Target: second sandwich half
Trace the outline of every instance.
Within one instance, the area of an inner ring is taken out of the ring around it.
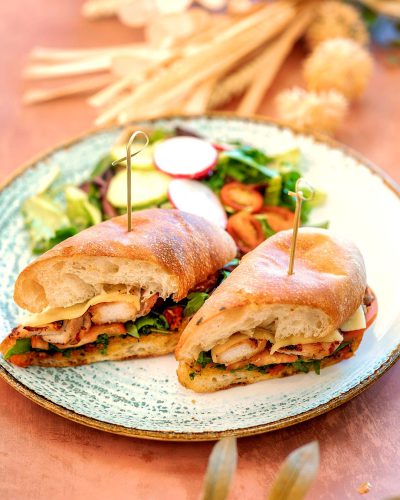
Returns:
[[[221,269],[236,255],[236,245],[227,233],[200,217],[175,210],[150,209],[132,214],[132,231],[127,233],[127,216],[120,216],[92,227],[61,243],[32,263],[19,276],[15,286],[14,299],[19,306],[33,313],[22,321],[2,343],[0,349],[6,359],[20,366],[38,365],[43,366],[71,366],[101,361],[161,355],[173,352],[183,327],[204,301],[205,297],[222,281]]]

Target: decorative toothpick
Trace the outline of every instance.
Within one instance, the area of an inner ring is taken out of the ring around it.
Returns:
[[[314,190],[311,185],[306,182],[303,178],[299,178],[296,183],[295,188],[295,192],[289,191],[288,194],[296,197],[296,202],[295,217],[290,252],[290,258],[289,262],[288,275],[293,275],[294,262],[296,247],[297,237],[300,224],[302,201],[309,201],[313,198],[314,194]],[[301,185],[306,188],[311,193],[306,197],[301,189]]]
[[[126,161],[127,165],[127,204],[128,226],[128,232],[132,231],[132,185],[131,158],[135,156],[145,149],[149,143],[149,138],[144,132],[139,130],[133,133],[130,137],[126,147],[126,156],[113,162],[112,165],[115,166]],[[136,138],[140,133],[145,137],[146,143],[142,146],[136,151],[132,153],[131,151],[131,147]]]

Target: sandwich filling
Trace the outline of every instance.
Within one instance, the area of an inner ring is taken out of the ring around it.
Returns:
[[[377,313],[377,305],[375,297],[368,287],[364,295],[363,302],[355,312],[339,329],[332,332],[322,339],[308,338],[297,336],[288,337],[283,340],[276,341],[274,334],[274,325],[262,325],[250,331],[240,331],[235,333],[222,343],[215,345],[209,352],[202,351],[193,365],[193,371],[189,374],[192,379],[205,367],[231,371],[241,370],[256,371],[267,373],[289,366],[293,367],[295,371],[306,372],[313,370],[319,374],[321,363],[325,360],[350,357],[358,347],[365,329],[374,321]]]
[[[6,359],[19,366],[29,366],[37,354],[49,356],[59,354],[68,358],[78,352],[84,359],[84,353],[97,351],[105,356],[110,342],[116,343],[116,338],[124,339],[124,345],[127,341],[139,343],[144,336],[155,335],[175,335],[177,341],[180,333],[193,315],[197,311],[212,292],[232,269],[226,267],[209,276],[206,280],[193,288],[183,300],[175,303],[171,298],[163,299],[157,293],[134,288],[128,289],[115,286],[85,303],[65,308],[55,308],[30,316],[23,320],[1,344],[0,349]]]

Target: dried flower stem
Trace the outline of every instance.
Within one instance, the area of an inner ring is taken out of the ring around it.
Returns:
[[[111,69],[112,59],[109,55],[104,55],[86,59],[59,64],[49,65],[35,65],[29,66],[24,70],[23,74],[26,79],[32,79],[55,78],[93,73],[105,71]]]
[[[215,84],[216,79],[212,78],[201,83],[194,91],[186,101],[183,107],[183,111],[187,113],[201,113],[206,111],[209,100]]]
[[[57,49],[45,47],[35,47],[30,54],[30,58],[35,61],[50,62],[64,62],[89,58],[104,55],[108,55],[112,56],[117,55],[122,55],[126,53],[131,54],[133,53],[139,57],[146,57],[154,51],[148,44],[142,42],[142,43],[120,45],[118,46],[110,46],[88,49]]]
[[[122,100],[113,107],[100,115],[96,122],[98,125],[110,122],[120,115],[119,120],[131,119],[132,115],[123,112],[128,108],[135,109],[140,114],[150,101],[155,105],[160,105],[186,93],[191,89],[205,80],[228,70],[240,59],[279,33],[295,15],[295,11],[287,1],[282,3],[269,5],[246,19],[242,31],[235,29],[231,38],[206,46],[203,50],[186,59],[179,60],[141,86],[130,96]],[[267,22],[270,28],[266,29]],[[251,17],[253,22],[248,22]]]
[[[103,75],[93,78],[88,78],[52,88],[26,91],[23,96],[23,104],[34,104],[48,101],[64,97],[76,95],[91,91],[94,91],[107,85],[112,81],[113,77],[110,75]]]
[[[259,107],[265,94],[269,88],[283,63],[292,49],[294,44],[302,35],[305,31],[312,18],[311,10],[308,8],[299,13],[295,20],[283,34],[267,48],[263,55],[259,58],[256,71],[257,78],[252,79],[252,83],[247,90],[239,105],[237,110],[239,113],[248,114],[255,113]]]

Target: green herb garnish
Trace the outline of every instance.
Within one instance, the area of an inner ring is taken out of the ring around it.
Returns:
[[[202,351],[199,355],[196,362],[204,368],[209,364],[212,363],[211,351],[205,352],[206,351]]]
[[[305,362],[301,360],[300,360],[293,362],[292,365],[295,369],[302,372],[307,373],[309,372],[309,367],[310,363],[309,362]]]
[[[107,354],[107,350],[109,342],[109,336],[106,334],[102,334],[97,337],[95,344],[101,347],[100,353],[104,355]]]
[[[127,332],[129,335],[139,339],[141,335],[147,335],[153,333],[153,332],[158,333],[170,334],[169,325],[167,320],[164,316],[153,311],[147,315],[143,317],[138,318],[135,322],[129,320],[125,325]]]
[[[351,344],[351,342],[344,342],[340,344],[333,353],[333,355],[340,351],[347,346]]]
[[[140,338],[140,335],[138,331],[137,327],[133,321],[128,321],[125,325],[126,330],[127,334],[138,339]]]

